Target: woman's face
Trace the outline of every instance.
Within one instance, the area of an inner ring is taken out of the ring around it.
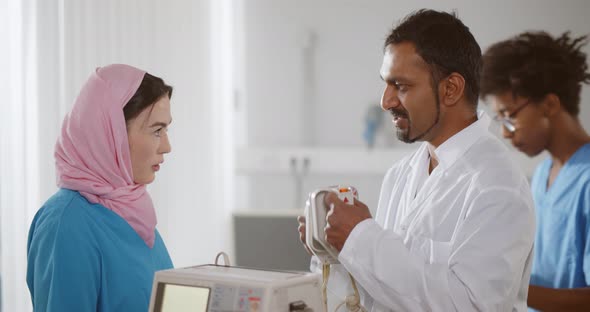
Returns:
[[[142,111],[138,116],[132,119],[127,122],[127,128],[134,182],[138,184],[150,184],[155,178],[155,174],[159,169],[164,160],[164,154],[169,153],[171,149],[170,143],[167,134],[167,130],[172,120],[170,109],[170,101],[168,96],[163,96],[156,102]]]
[[[512,92],[504,92],[504,93],[490,96],[491,103],[498,116],[509,117],[515,129],[513,132],[508,131],[505,126],[502,126],[502,133],[503,137],[510,140],[514,147],[531,157],[534,157],[546,149],[550,142],[551,134],[551,124],[550,119],[545,116],[541,107],[543,102],[534,102],[530,99],[525,97],[515,97]]]

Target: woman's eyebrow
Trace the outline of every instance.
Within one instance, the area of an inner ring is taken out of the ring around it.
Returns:
[[[171,121],[168,123],[161,122],[157,121],[158,122],[155,122],[148,127],[151,127],[149,128],[158,126],[162,127],[166,127],[171,124],[172,121]]]

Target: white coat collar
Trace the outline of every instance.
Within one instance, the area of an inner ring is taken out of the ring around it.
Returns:
[[[490,117],[483,111],[478,110],[478,120],[454,135],[441,144],[439,147],[434,150],[434,154],[437,157],[439,165],[443,171],[451,167],[466,151],[470,149],[472,145],[476,142],[483,136],[488,134],[491,121]],[[417,168],[424,157],[427,157],[428,150],[433,147],[427,142],[423,142],[418,150],[411,159],[409,165],[412,168]]]

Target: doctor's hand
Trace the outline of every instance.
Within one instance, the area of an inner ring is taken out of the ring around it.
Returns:
[[[353,205],[347,204],[340,200],[337,194],[333,193],[330,193],[326,195],[324,200],[327,207],[331,207],[328,213],[327,212],[325,233],[326,235],[326,241],[339,251],[341,251],[348,237],[356,225],[361,222],[372,217],[368,208],[365,204],[355,199]]]
[[[305,216],[298,216],[298,220],[297,218],[299,224],[298,228],[300,240],[303,245],[308,253],[308,254],[313,255],[310,249],[306,243],[306,220]]]

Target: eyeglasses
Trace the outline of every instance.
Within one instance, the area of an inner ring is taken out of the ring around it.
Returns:
[[[530,103],[530,99],[529,99],[514,110],[511,112],[507,114],[503,115],[498,115],[494,116],[494,120],[500,123],[505,127],[508,132],[513,133],[517,130],[514,124],[514,119],[519,112]]]

